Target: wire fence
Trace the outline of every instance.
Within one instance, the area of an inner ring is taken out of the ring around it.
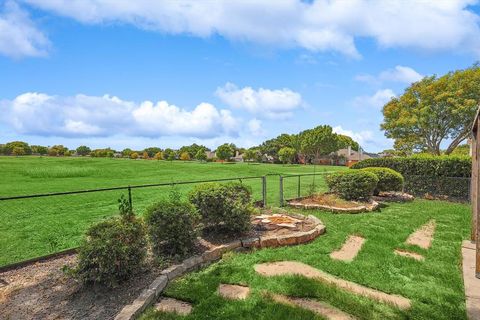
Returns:
[[[279,205],[282,206],[284,205],[286,201],[311,195],[315,193],[325,192],[329,190],[326,181],[326,176],[329,172],[324,171],[319,173],[303,174],[280,176],[279,179]]]
[[[195,184],[210,182],[226,182],[237,181],[252,187],[252,197],[256,204],[262,206],[267,206],[267,176],[249,176],[231,178],[189,181],[179,181],[164,183],[126,186],[86,190],[5,197],[0,197],[0,218],[2,222],[0,226],[0,267],[10,264],[35,258],[78,247],[85,230],[93,223],[118,214],[118,199],[122,196],[126,197],[136,214],[143,215],[147,207],[166,196],[174,187],[185,199]]]
[[[404,187],[404,191],[410,194],[420,197],[432,198],[463,202],[470,202],[471,180],[469,177],[459,177],[437,176],[409,175],[404,175],[405,182]]]

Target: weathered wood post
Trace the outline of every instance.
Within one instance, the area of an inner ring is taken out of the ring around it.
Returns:
[[[478,199],[478,192],[480,189],[480,181],[479,177],[480,161],[480,148],[478,144],[480,140],[480,119],[479,115],[480,109],[477,111],[472,128],[472,141],[473,145],[472,150],[472,196],[472,240],[474,239],[476,243],[476,255],[475,274],[477,278],[480,278],[480,202]]]
[[[472,136],[470,140],[470,154],[472,158],[472,164],[471,181],[470,192],[472,212],[472,216],[471,221],[472,219],[471,232],[471,240],[476,242],[476,236],[477,209],[476,211],[477,203],[477,197],[478,191],[477,187],[478,171],[477,147],[476,134],[472,132]]]

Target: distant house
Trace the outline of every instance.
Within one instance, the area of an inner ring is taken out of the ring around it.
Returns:
[[[343,158],[344,163],[341,163],[349,167],[355,163],[365,159],[376,158],[381,157],[377,154],[364,152],[360,147],[358,151],[353,150],[350,146],[347,148],[338,150],[335,154],[338,158]]]
[[[243,156],[243,154],[241,154],[237,151],[236,150],[235,155],[233,158],[230,159],[232,159],[236,162],[242,162],[244,161]]]
[[[205,151],[207,156],[207,159],[212,159],[216,158],[216,153],[211,151]]]

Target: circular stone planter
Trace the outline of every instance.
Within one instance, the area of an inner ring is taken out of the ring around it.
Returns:
[[[301,201],[309,197],[300,198],[291,200],[287,202],[288,205],[295,208],[304,209],[309,209],[324,210],[333,212],[338,213],[346,213],[355,214],[365,212],[369,212],[377,210],[379,206],[379,203],[373,199],[368,202],[364,203],[358,203],[358,206],[351,207],[347,208],[332,206],[323,204],[313,203],[302,203]]]

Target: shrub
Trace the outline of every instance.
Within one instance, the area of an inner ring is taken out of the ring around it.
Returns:
[[[396,171],[392,169],[379,167],[371,167],[369,168],[365,168],[360,170],[370,172],[376,175],[379,181],[378,180],[377,186],[374,191],[374,194],[377,195],[381,192],[386,191],[403,191],[404,179],[402,175]]]
[[[90,227],[87,231],[79,249],[79,253],[78,257],[79,261],[78,265],[74,272],[83,282],[89,282],[100,283],[111,287],[128,278],[142,267],[146,256],[146,242],[145,231],[143,223],[132,215],[128,215],[120,218],[112,218],[98,223]]]
[[[195,227],[199,217],[197,212],[193,205],[189,203],[170,199],[171,200],[164,199],[155,204],[148,209],[145,218],[149,235],[152,241],[154,252],[158,255],[166,254],[172,256],[176,255],[183,256],[192,251],[196,237]]]
[[[130,158],[133,159],[138,159],[139,155],[137,152],[133,152],[130,154]]]
[[[387,158],[376,158],[363,160],[353,165],[352,168],[356,169],[360,169],[368,167],[386,167],[394,170],[405,176],[413,175],[422,176],[434,176],[457,177],[471,177],[471,158],[463,156],[436,156],[416,155],[418,156]]]
[[[250,216],[253,211],[253,207],[251,197],[251,188],[240,183],[230,183],[226,184],[214,183],[207,183],[198,185],[190,192],[189,197],[190,202],[198,209],[204,224],[208,227],[212,227],[218,231],[228,233],[241,233],[247,231],[250,226]]]
[[[328,175],[326,180],[330,191],[337,193],[340,197],[346,200],[367,200],[372,196],[379,180],[376,175],[370,172],[353,170],[343,172],[335,173]]]

